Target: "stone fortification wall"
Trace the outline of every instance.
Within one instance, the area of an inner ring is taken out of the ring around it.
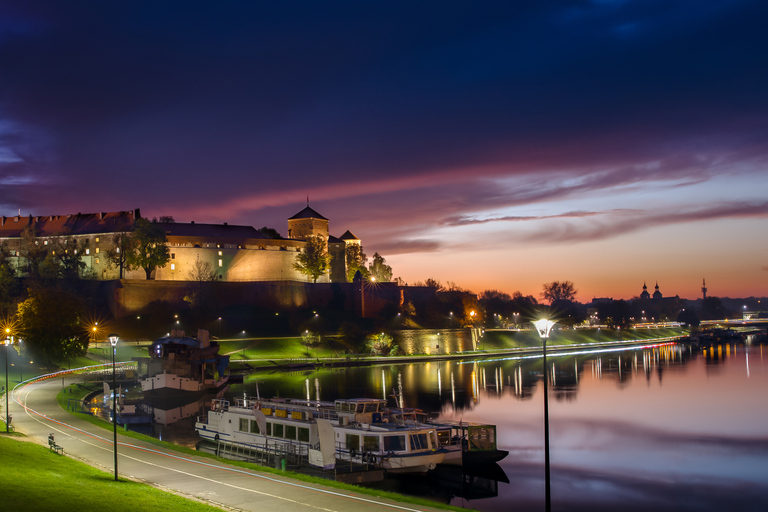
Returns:
[[[207,262],[212,270],[218,274],[220,280],[232,282],[245,281],[279,281],[284,280],[307,281],[307,277],[295,270],[293,266],[300,248],[288,246],[283,250],[277,245],[265,245],[265,248],[240,248],[170,247],[171,258],[165,267],[155,269],[153,278],[158,281],[189,281],[190,272],[194,270],[197,262]],[[146,277],[142,268],[126,273],[126,278],[130,280],[141,280]],[[329,282],[329,275],[319,277],[318,282]],[[296,244],[293,240],[286,243]]]
[[[359,301],[353,284],[341,283],[306,283],[286,281],[264,281],[262,282],[218,282],[210,283],[215,300],[222,306],[237,304],[248,304],[278,311],[290,311],[308,307],[334,307],[353,311]],[[141,313],[147,305],[155,301],[165,301],[172,305],[185,306],[183,299],[188,291],[190,283],[177,281],[118,280],[110,282],[109,305],[116,318]]]

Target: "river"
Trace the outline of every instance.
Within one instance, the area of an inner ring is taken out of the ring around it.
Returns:
[[[606,351],[576,351],[548,357],[552,510],[671,511],[768,510],[768,347],[750,342],[701,347],[677,344]],[[344,397],[382,397],[394,406],[393,394],[402,395],[406,405],[440,413],[440,418],[497,424],[498,448],[510,451],[494,474],[471,476],[449,473],[426,477],[388,480],[385,487],[480,511],[538,511],[544,509],[544,431],[542,358],[530,356],[317,370],[286,373],[254,373],[227,391],[229,397],[248,395],[319,398],[326,401]]]

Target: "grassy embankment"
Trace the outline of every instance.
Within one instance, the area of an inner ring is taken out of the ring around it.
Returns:
[[[13,439],[20,436],[4,436],[0,437],[0,451],[3,455],[3,462],[0,466],[0,485],[3,489],[2,510],[31,512],[57,510],[123,510],[128,503],[133,510],[165,510],[171,512],[211,512],[222,510],[210,505],[160,490],[149,485],[122,478],[116,482],[111,473],[104,472],[65,456],[60,456],[37,444]]]
[[[583,330],[556,330],[551,333],[547,344],[548,348],[589,343],[597,344],[602,343],[651,340],[660,338],[676,336],[688,336],[688,330],[681,328],[658,328],[654,329],[632,329],[620,331],[587,329]],[[536,332],[531,330],[523,331],[499,330],[486,331],[478,344],[478,350],[483,351],[522,348],[532,348],[541,347],[541,340]]]

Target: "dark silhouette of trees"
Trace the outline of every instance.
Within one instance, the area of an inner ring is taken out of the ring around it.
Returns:
[[[263,236],[269,239],[278,239],[282,238],[278,231],[273,228],[267,227],[265,226],[261,228],[260,227],[259,231]]]
[[[84,355],[88,345],[87,333],[83,330],[85,308],[82,299],[74,294],[53,287],[39,287],[30,291],[30,297],[18,305],[16,318],[20,336],[24,341],[28,350],[37,357],[41,357],[47,362]]]
[[[693,308],[684,308],[677,316],[677,321],[684,324],[694,327],[699,326],[701,322],[696,312]]]
[[[561,282],[557,281],[543,284],[542,298],[551,304],[557,301],[573,301],[577,292],[574,284],[570,281],[565,281]]]
[[[716,297],[708,297],[703,299],[700,305],[700,309],[699,316],[701,320],[718,320],[725,319],[729,317],[730,312],[723,304],[720,298]]]

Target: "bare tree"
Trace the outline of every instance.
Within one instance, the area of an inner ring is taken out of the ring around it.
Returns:
[[[574,283],[570,281],[565,281],[561,282],[557,281],[552,281],[554,282],[544,284],[542,293],[541,295],[544,300],[550,302],[550,304],[560,301],[573,301],[577,292]]]

